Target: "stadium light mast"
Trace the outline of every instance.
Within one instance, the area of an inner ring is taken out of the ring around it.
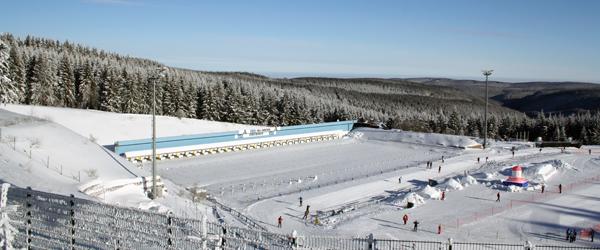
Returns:
[[[483,148],[485,149],[487,146],[487,134],[488,130],[487,125],[488,102],[488,77],[493,74],[493,70],[482,70],[482,73],[485,77],[485,104],[484,123],[484,137]]]
[[[159,67],[156,71],[156,75],[152,78],[153,88],[153,93],[152,116],[152,182],[151,199],[155,199],[161,196],[157,188],[157,182],[156,159],[156,120],[155,116],[156,110],[156,82],[162,79],[166,75],[167,69],[166,67]]]

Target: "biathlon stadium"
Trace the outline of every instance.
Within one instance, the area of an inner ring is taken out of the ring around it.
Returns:
[[[339,139],[350,131],[356,121],[338,121],[325,123],[304,125],[288,126],[259,129],[189,135],[166,137],[161,137],[156,139],[156,156],[158,160],[170,159],[186,157],[192,157],[211,154],[229,152],[307,143]],[[114,147],[115,152],[133,162],[142,162],[151,160],[152,150],[152,139],[128,140],[115,142]]]

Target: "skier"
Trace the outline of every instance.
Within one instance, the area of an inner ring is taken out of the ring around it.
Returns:
[[[441,164],[438,169],[438,173],[441,173],[441,167],[442,169]]]
[[[572,241],[570,242],[575,242],[577,237],[577,231],[576,230],[572,230]]]
[[[441,198],[441,200],[444,200],[445,198],[445,191],[442,191]]]
[[[591,149],[588,149],[589,155],[591,155]]]
[[[562,184],[559,184],[558,186],[559,190],[559,194],[562,194]]]
[[[278,228],[281,228],[282,227],[282,223],[283,219],[282,216],[279,216],[277,222],[278,220]]]
[[[444,162],[444,156],[442,154],[441,161],[443,164]]]
[[[592,242],[594,242],[594,238],[595,230],[592,228],[590,233],[591,241]]]
[[[303,218],[305,221],[308,217],[309,213],[310,209],[309,211],[310,206],[308,205],[307,204],[306,211],[305,210]]]
[[[486,155],[486,162],[488,162],[488,157]]]
[[[402,219],[404,223],[404,225],[406,225],[408,220],[409,219],[407,214],[405,214],[402,218]]]
[[[512,151],[512,157],[514,158],[515,153],[516,152]]]
[[[544,193],[545,189],[545,184],[542,184],[541,189],[541,193]]]
[[[294,248],[297,244],[297,234],[296,230],[293,230],[291,236],[290,235],[291,244]]]
[[[477,157],[477,163],[480,163],[480,157]]]
[[[299,200],[299,206],[302,207],[303,201],[303,199],[300,195]]]
[[[567,228],[566,233],[566,240],[569,241],[570,239],[571,233],[571,229],[569,228]]]
[[[496,202],[500,202],[500,194],[501,193],[497,192],[497,198]]]
[[[418,228],[418,226],[419,222],[416,220],[412,223],[414,224],[413,231],[417,232]]]
[[[402,181],[402,176],[400,176],[398,180],[400,184]]]
[[[437,234],[441,234],[442,230],[442,226],[440,223],[438,226],[438,230]]]

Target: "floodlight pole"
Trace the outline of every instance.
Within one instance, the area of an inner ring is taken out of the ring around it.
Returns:
[[[483,148],[485,149],[487,146],[487,134],[488,130],[487,125],[488,102],[488,78],[493,72],[493,70],[482,70],[483,74],[485,77],[485,103],[484,122],[484,137]]]
[[[153,82],[153,94],[152,117],[152,182],[151,199],[155,199],[160,197],[157,187],[157,182],[156,159],[156,119],[155,115],[156,111],[156,82],[161,79],[164,75],[166,68],[162,67],[156,70],[157,75],[153,77],[152,84]]]

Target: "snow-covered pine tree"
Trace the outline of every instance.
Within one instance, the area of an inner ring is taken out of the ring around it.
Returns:
[[[76,107],[76,92],[74,72],[72,64],[68,56],[64,55],[61,59],[58,68],[58,78],[59,88],[60,92],[56,94],[58,95],[59,102],[62,106],[71,107]]]
[[[259,107],[259,122],[262,124],[271,126],[276,125],[278,125],[277,110],[277,101],[274,96],[268,93],[266,94],[261,96]]]
[[[8,60],[9,64],[9,70],[10,74],[9,78],[13,81],[17,89],[17,93],[19,98],[18,102],[21,103],[25,102],[25,91],[26,87],[25,83],[26,75],[26,70],[22,55],[17,46],[11,46]]]
[[[196,99],[196,95],[197,91],[195,87],[190,83],[189,83],[184,93],[185,95],[184,101],[186,105],[186,117],[191,118],[196,118],[196,106],[197,108]]]
[[[94,91],[95,91],[95,82],[93,69],[91,64],[88,60],[80,69],[79,73],[80,77],[79,82],[77,86],[77,100],[79,108],[92,108],[93,102],[97,95]]]
[[[277,102],[278,119],[279,125],[284,126],[290,125],[292,121],[291,116],[291,111],[293,107],[292,101],[288,93],[286,92],[285,92],[281,99]]]
[[[10,77],[9,66],[9,54],[10,48],[0,39],[0,103],[19,103],[19,91],[17,85],[17,83],[12,81],[9,77]]]
[[[179,118],[183,118],[187,116],[188,106],[187,108],[188,102],[186,101],[185,92],[185,86],[182,79],[180,79],[176,82],[174,82],[172,92],[172,101],[174,108],[174,115]]]
[[[450,115],[447,122],[448,133],[454,134],[458,134],[458,133],[461,128],[461,124],[459,114],[458,114],[455,109]]]
[[[586,127],[584,125],[581,129],[580,136],[579,134],[579,139],[582,143],[587,144],[589,143],[589,139]]]
[[[208,94],[207,87],[199,87],[196,92],[196,118],[201,119],[208,119],[206,116],[205,105],[206,99]]]
[[[141,100],[139,99],[140,95],[138,89],[139,83],[137,83],[135,78],[128,74],[124,69],[121,74],[122,88],[122,91],[120,91],[120,94],[122,102],[122,111],[126,113],[140,113],[140,106]]]
[[[48,60],[44,54],[37,55],[39,56],[34,56],[31,60],[27,77],[28,85],[27,83],[28,90],[26,91],[28,94],[28,104],[50,106],[56,104],[55,86],[53,76],[49,69]]]
[[[176,91],[175,88],[175,84],[173,84],[173,80],[169,79],[167,79],[165,84],[161,85],[163,86],[158,85],[158,83],[156,87],[158,92],[159,86],[162,91],[161,100],[162,115],[173,116],[176,110],[176,107],[174,102],[173,104],[174,96]],[[157,97],[158,99],[158,94]]]
[[[112,112],[116,112],[120,111],[120,97],[118,93],[118,81],[117,77],[112,69],[105,68],[101,74],[100,79],[100,85],[99,100],[100,110]]]
[[[226,115],[225,117],[225,121],[236,123],[241,123],[242,119],[243,119],[242,115],[243,105],[241,99],[242,97],[238,90],[230,85],[226,85],[226,94],[224,102],[226,105],[224,110]]]

